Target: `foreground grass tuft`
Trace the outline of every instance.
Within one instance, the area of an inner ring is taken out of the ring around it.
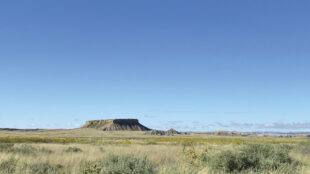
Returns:
[[[14,145],[13,143],[0,143],[0,152],[7,152],[11,151]]]
[[[16,147],[12,149],[13,154],[14,153],[18,153],[27,155],[36,154],[38,150],[38,149],[30,145],[24,144],[19,147]]]
[[[305,141],[307,142],[302,142],[296,145],[296,147],[294,149],[295,152],[298,152],[304,154],[308,154],[306,155],[310,154],[310,141]]]
[[[81,173],[86,174],[154,174],[156,173],[154,168],[152,164],[148,161],[146,157],[136,157],[132,155],[109,155],[106,159],[102,160],[94,161],[89,161],[84,163],[81,168]]]
[[[14,158],[10,158],[10,159],[3,161],[0,163],[0,173],[11,174],[15,172],[16,166],[17,164],[17,160]]]
[[[28,167],[30,171],[30,173],[35,174],[59,174],[61,171],[62,168],[64,168],[60,165],[53,166],[47,163],[32,163],[34,164],[29,164]]]

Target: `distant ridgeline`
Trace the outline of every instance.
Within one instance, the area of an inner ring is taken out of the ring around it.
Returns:
[[[126,131],[124,130],[131,131],[147,131],[152,130],[148,128],[139,123],[138,119],[111,119],[109,120],[94,120],[88,121],[80,128],[92,128],[99,129],[105,131]]]

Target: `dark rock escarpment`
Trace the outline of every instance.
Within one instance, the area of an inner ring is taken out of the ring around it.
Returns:
[[[111,119],[109,120],[94,120],[88,121],[80,128],[92,128],[99,129],[105,131],[146,131],[151,130],[139,123],[138,119]]]

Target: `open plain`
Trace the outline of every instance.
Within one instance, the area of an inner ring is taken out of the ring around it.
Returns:
[[[4,129],[0,130],[0,169],[1,173],[13,173],[17,174],[28,173],[65,173],[80,174],[104,173],[119,174],[126,173],[130,174],[157,173],[161,174],[206,173],[310,173],[310,148],[309,137],[306,135],[298,135],[274,134],[270,135],[258,134],[242,134],[227,132],[222,132],[219,136],[219,132],[177,134],[170,136],[149,135],[144,131],[104,131],[96,129],[86,128],[80,128],[78,129],[40,130],[18,130]]]

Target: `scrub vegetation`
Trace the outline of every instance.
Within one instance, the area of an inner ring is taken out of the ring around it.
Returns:
[[[216,136],[200,134],[194,134],[171,136],[153,136],[132,132],[114,132],[107,136],[100,136],[96,137],[92,134],[88,137],[73,137],[39,136],[39,133],[34,136],[4,136],[0,137],[0,174],[7,174],[209,174],[223,174],[250,173],[293,174],[297,173],[304,174],[310,173],[310,143],[307,136],[289,138],[276,136],[251,136],[247,137],[235,136]]]

